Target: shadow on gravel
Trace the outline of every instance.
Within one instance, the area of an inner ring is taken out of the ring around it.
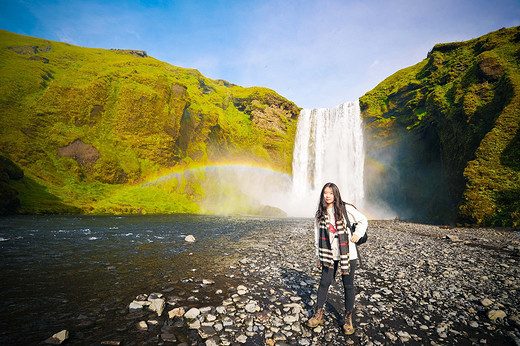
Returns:
[[[317,285],[320,280],[302,271],[286,268],[281,268],[281,277],[288,288],[293,290],[305,305],[308,312],[307,318],[311,317],[314,311],[314,307],[315,302],[311,299],[311,295],[317,295]],[[344,310],[342,301],[343,295],[341,294],[338,296],[332,292],[342,292],[343,288],[340,280],[336,278],[329,289],[329,292],[325,306],[326,313],[332,316],[340,328],[344,324],[342,311]]]

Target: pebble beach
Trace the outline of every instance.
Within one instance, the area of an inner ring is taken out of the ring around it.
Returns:
[[[356,304],[353,319],[356,334],[348,336],[342,333],[344,311],[342,286],[338,277],[331,288],[325,308],[324,324],[312,329],[305,324],[313,312],[320,275],[315,256],[312,219],[300,225],[260,233],[238,240],[225,261],[212,264],[213,269],[202,272],[195,269],[176,285],[158,292],[137,292],[134,301],[119,301],[117,315],[125,323],[96,342],[105,345],[151,344],[156,345],[332,345],[520,345],[520,275],[519,271],[520,239],[518,230],[478,228],[457,228],[392,221],[372,221],[369,225],[367,243],[359,247],[363,264],[356,270]],[[86,335],[82,339],[81,331],[75,334],[76,340],[90,340]]]

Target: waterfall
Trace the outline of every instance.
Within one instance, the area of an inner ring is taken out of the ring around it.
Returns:
[[[333,108],[311,109],[303,109],[299,116],[296,133],[292,167],[293,179],[293,193],[296,200],[302,205],[300,209],[309,209],[308,204],[315,210],[323,184],[333,182],[339,187],[343,200],[358,205],[362,205],[364,200],[363,174],[364,162],[364,151],[362,127],[359,104],[358,102],[347,102]]]

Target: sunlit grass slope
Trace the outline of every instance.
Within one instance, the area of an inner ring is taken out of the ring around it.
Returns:
[[[142,187],[140,183],[170,170],[213,162],[238,159],[290,173],[296,122],[299,110],[294,104],[271,90],[259,87],[245,88],[224,81],[207,79],[196,70],[176,67],[148,56],[143,51],[93,49],[19,35],[0,30],[0,155],[9,159],[24,171],[25,177],[5,180],[18,192],[19,205],[16,212],[27,213],[138,213],[207,212],[199,206],[205,192],[200,185],[204,177],[189,176],[161,187]]]

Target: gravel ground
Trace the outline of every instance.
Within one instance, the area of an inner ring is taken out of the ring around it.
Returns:
[[[325,323],[321,326],[311,329],[305,325],[314,307],[320,274],[317,268],[314,246],[312,220],[302,222],[293,226],[261,233],[239,241],[228,263],[221,263],[212,278],[201,279],[187,278],[184,282],[191,295],[187,299],[164,291],[165,311],[160,317],[150,313],[133,317],[145,318],[140,324],[126,331],[126,341],[131,340],[133,333],[148,333],[146,344],[219,345],[342,345],[349,344],[372,345],[520,345],[520,279],[519,270],[520,241],[519,232],[504,229],[470,228],[453,228],[392,221],[372,221],[369,226],[367,243],[360,246],[363,264],[356,272],[356,304],[354,320],[355,334],[351,336],[342,335],[343,311],[342,285],[338,277],[331,288],[326,306]],[[104,344],[133,344],[107,339]],[[134,312],[130,312],[126,320],[131,320]]]

